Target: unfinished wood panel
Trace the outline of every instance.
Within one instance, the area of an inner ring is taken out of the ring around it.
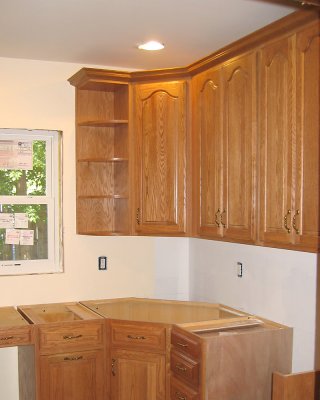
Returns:
[[[184,234],[186,230],[186,150],[187,146],[186,109],[186,86],[185,82],[161,83],[136,85],[135,90],[135,156],[136,208],[137,212],[136,225],[136,231],[140,234]]]
[[[221,223],[223,227],[223,236],[228,239],[243,242],[253,243],[255,239],[255,232],[256,228],[255,217],[256,193],[256,79],[256,52],[241,57],[223,67],[224,79],[224,108],[223,157],[223,208],[221,212]]]
[[[292,171],[293,153],[293,138],[295,134],[295,125],[293,117],[295,102],[295,75],[294,38],[290,37],[281,39],[266,46],[261,50],[259,62],[260,74],[259,102],[260,120],[260,175],[260,208],[259,215],[260,219],[259,238],[262,243],[266,245],[285,246],[293,243],[292,213],[293,181]]]
[[[320,398],[320,371],[310,371],[306,372],[285,375],[280,373],[275,372],[273,375],[273,389],[272,400],[316,400]]]
[[[34,346],[18,346],[18,358],[19,380],[19,400],[36,400],[36,381],[35,358],[35,353]]]
[[[319,22],[313,24],[297,34],[297,135],[296,158],[296,185],[295,198],[293,210],[293,228],[295,235],[295,246],[297,250],[318,251],[320,247],[320,216],[319,211],[320,175],[320,153],[319,149],[320,145],[320,116],[319,112],[320,104],[319,100],[320,70],[319,60],[320,54]]]

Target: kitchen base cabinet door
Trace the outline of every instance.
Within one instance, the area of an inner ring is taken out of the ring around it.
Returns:
[[[44,356],[40,356],[40,400],[104,400],[104,385],[105,377],[103,372],[104,358],[104,353],[101,349],[97,351],[90,351],[64,354]]]
[[[166,400],[166,392],[165,355],[140,352],[136,352],[121,350],[112,352],[111,364],[111,400]]]

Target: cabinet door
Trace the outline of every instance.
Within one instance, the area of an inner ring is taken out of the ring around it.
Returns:
[[[294,125],[293,120],[293,102],[295,91],[293,37],[282,39],[268,45],[261,50],[259,63],[260,71],[259,110],[260,114],[260,217],[259,237],[261,242],[266,245],[284,246],[292,244],[294,239],[291,221],[292,199],[292,165]]]
[[[319,67],[320,47],[318,22],[303,31],[297,35],[297,139],[296,176],[297,180],[294,213],[293,220],[294,224],[293,228],[295,232],[295,243],[297,249],[317,251],[319,247],[319,193],[320,189],[319,184],[319,131],[320,127],[319,120]]]
[[[223,147],[223,199],[222,222],[224,229],[224,236],[229,239],[242,242],[255,242],[255,214],[256,148],[256,54],[254,53],[242,57],[227,65],[223,68],[224,76],[224,124]]]
[[[186,82],[171,82],[170,83],[140,84],[135,87],[135,154],[136,160],[135,164],[136,216],[136,232],[143,234],[184,234],[186,230],[186,103]]]
[[[221,68],[211,69],[195,77],[192,82],[192,88],[194,93],[193,102],[194,124],[193,133],[194,153],[194,197],[196,225],[195,230],[201,236],[213,238],[222,236],[223,230],[221,219],[223,211],[222,184],[222,162],[223,152],[222,147],[223,125],[223,89]]]
[[[166,396],[166,364],[164,355],[141,352],[135,352],[123,350],[112,351],[111,358],[112,365],[111,370],[111,400],[165,400]]]
[[[40,356],[40,400],[104,400],[104,351],[92,351],[46,356]]]

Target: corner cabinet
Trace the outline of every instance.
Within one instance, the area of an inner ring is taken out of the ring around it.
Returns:
[[[196,205],[195,222],[195,229],[198,235],[205,237],[253,243],[255,238],[255,186],[256,176],[255,171],[256,153],[256,58],[254,53],[239,58],[227,64],[213,68],[194,77],[192,84],[193,95],[194,139],[195,160],[194,167],[194,201]]]
[[[129,177],[130,171],[129,162],[129,123],[128,118],[129,86],[126,81],[118,81],[111,76],[97,79],[98,72],[85,68],[78,77],[71,78],[71,82],[77,86],[76,93],[76,145],[77,233],[81,234],[102,235],[125,235],[130,233],[130,192]]]
[[[136,218],[135,229],[138,234],[183,235],[186,231],[186,169],[187,147],[187,109],[186,96],[187,84],[184,80],[183,81],[169,82],[138,84],[134,84],[134,105],[135,159],[135,202]]]

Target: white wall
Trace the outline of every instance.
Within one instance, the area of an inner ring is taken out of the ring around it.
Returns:
[[[295,372],[314,369],[315,330],[317,256],[313,254],[293,251],[227,243],[206,240],[190,239],[190,299],[195,300],[218,302],[285,324],[294,328],[293,368]],[[238,279],[236,265],[238,261],[243,263],[243,277]]]

